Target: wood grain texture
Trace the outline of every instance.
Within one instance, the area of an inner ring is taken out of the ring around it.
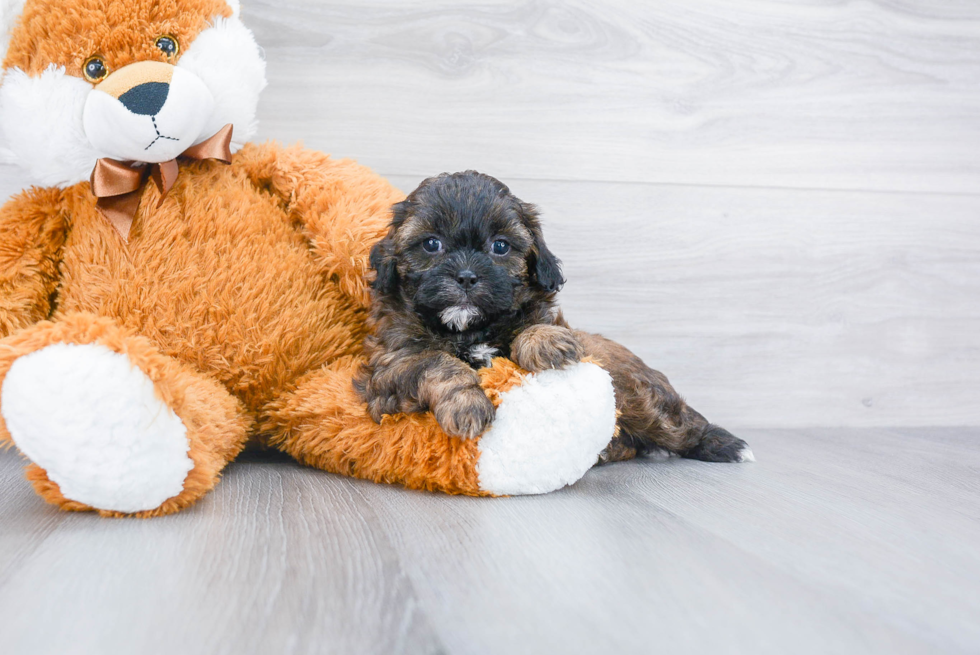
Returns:
[[[10,481],[17,462],[11,453],[3,453],[0,513],[17,518],[14,524],[3,523],[0,562],[17,557],[0,576],[0,630],[3,653],[361,653],[437,653],[442,649],[398,564],[398,556],[377,529],[373,510],[351,489],[350,482],[282,460],[236,466],[204,505],[171,520],[101,520],[94,516],[65,514],[39,503],[24,480]]]
[[[147,522],[58,513],[40,502],[23,479],[18,455],[0,451],[0,652],[12,655],[58,653],[625,653],[968,653],[980,651],[980,448],[977,428],[789,429],[784,426],[978,425],[980,408],[980,4],[950,0],[752,2],[487,0],[480,2],[250,0],[242,11],[268,56],[270,85],[260,106],[261,137],[292,141],[365,162],[408,190],[431,173],[475,168],[500,176],[523,198],[542,206],[549,242],[563,259],[570,281],[561,299],[573,323],[623,341],[668,375],[695,407],[749,439],[760,462],[730,467],[678,460],[630,462],[593,470],[574,487],[541,498],[467,499],[417,493],[326,475],[265,454],[234,463],[215,492],[187,513]],[[17,171],[0,166],[0,199],[29,184]]]
[[[560,302],[574,326],[602,333],[630,347],[654,367],[664,372],[692,405],[714,421],[730,427],[979,425],[980,417],[980,255],[980,197],[970,196],[511,180],[513,192],[541,207],[548,243],[563,261],[568,280]],[[400,189],[412,190],[420,176],[391,176]],[[20,183],[16,175],[0,176],[0,193]]]
[[[268,1],[245,2],[243,17],[266,50],[270,83],[260,106],[261,138],[297,141],[372,165],[409,191],[423,176],[473,167],[498,176],[544,211],[547,233],[570,275],[562,300],[573,323],[623,341],[668,375],[695,407],[728,426],[980,425],[980,197],[980,6],[947,0],[845,3],[820,0],[790,4],[768,1],[568,2],[497,0],[475,3]],[[0,198],[29,184],[15,168],[0,166]]]
[[[148,521],[100,519],[96,516],[59,514],[32,495],[13,452],[0,453],[0,643],[9,655],[59,653],[438,653],[911,653],[970,653],[979,648],[980,578],[980,453],[977,429],[824,430],[751,430],[743,433],[759,456],[756,465],[715,465],[683,460],[642,460],[594,469],[572,488],[540,497],[473,499],[414,492],[320,473],[265,454],[233,464],[215,492],[186,513]]]
[[[511,178],[977,193],[980,176],[980,4],[957,1],[890,0],[881,2],[673,0],[656,2],[604,1],[493,0],[477,3],[372,0],[353,2],[254,0],[243,5],[243,16],[268,54],[270,86],[261,103],[261,136],[304,141],[310,146],[358,159],[386,174],[417,174],[474,168]]]
[[[602,333],[630,347],[654,367],[664,371],[689,402],[710,419],[726,426],[891,425],[975,425],[980,423],[980,227],[980,198],[971,196],[701,187],[515,180],[509,185],[518,196],[540,206],[548,245],[562,259],[568,280],[560,302],[573,326]],[[393,180],[409,191],[420,180],[396,175]]]

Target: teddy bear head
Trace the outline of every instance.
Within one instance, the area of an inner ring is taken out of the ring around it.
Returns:
[[[257,98],[265,85],[265,62],[251,32],[240,22],[238,0],[0,0],[0,55],[4,72],[0,85],[0,148],[7,149],[5,155],[45,186],[69,186],[89,178],[98,159],[105,157],[122,161],[163,163],[218,133],[225,125],[233,124],[232,151],[238,149],[255,134]]]

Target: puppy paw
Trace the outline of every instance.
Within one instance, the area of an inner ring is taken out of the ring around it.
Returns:
[[[511,346],[511,356],[518,365],[533,373],[551,369],[561,369],[578,362],[584,354],[584,349],[571,330],[560,326],[544,325],[534,325],[518,335]]]
[[[369,415],[375,422],[380,424],[383,416],[387,414],[395,414],[400,411],[401,401],[397,394],[389,394],[381,393],[369,397],[367,401]]]
[[[434,409],[435,418],[444,431],[449,435],[466,438],[473,438],[482,434],[492,423],[495,413],[495,408],[483,390],[478,387],[467,387],[440,402]]]

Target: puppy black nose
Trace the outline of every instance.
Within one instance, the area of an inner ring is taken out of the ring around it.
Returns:
[[[457,273],[456,282],[465,289],[470,289],[476,285],[479,279],[477,275],[472,271],[467,269]]]
[[[131,112],[139,115],[154,116],[159,113],[166,101],[169,93],[169,84],[160,82],[147,82],[136,86],[119,96],[119,101]]]

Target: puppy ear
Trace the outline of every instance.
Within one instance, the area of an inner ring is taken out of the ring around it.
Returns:
[[[390,232],[386,237],[372,247],[369,258],[372,269],[376,271],[376,277],[371,285],[374,290],[380,294],[387,295],[392,293],[397,288],[398,280],[398,275],[393,252],[393,240]]]
[[[542,289],[549,292],[558,292],[565,282],[561,269],[561,263],[546,246],[542,237],[538,234],[535,238],[538,245],[538,251],[534,271],[534,282]]]
[[[376,277],[371,286],[378,293],[387,295],[396,290],[398,283],[398,276],[394,251],[394,237],[397,231],[407,218],[412,204],[408,199],[392,206],[392,219],[387,235],[372,247],[369,258],[371,268],[376,271]]]
[[[547,292],[555,292],[561,289],[565,282],[561,269],[561,262],[548,248],[545,243],[539,221],[537,209],[533,204],[520,202],[520,211],[522,220],[531,233],[534,241],[528,262],[532,283]]]

